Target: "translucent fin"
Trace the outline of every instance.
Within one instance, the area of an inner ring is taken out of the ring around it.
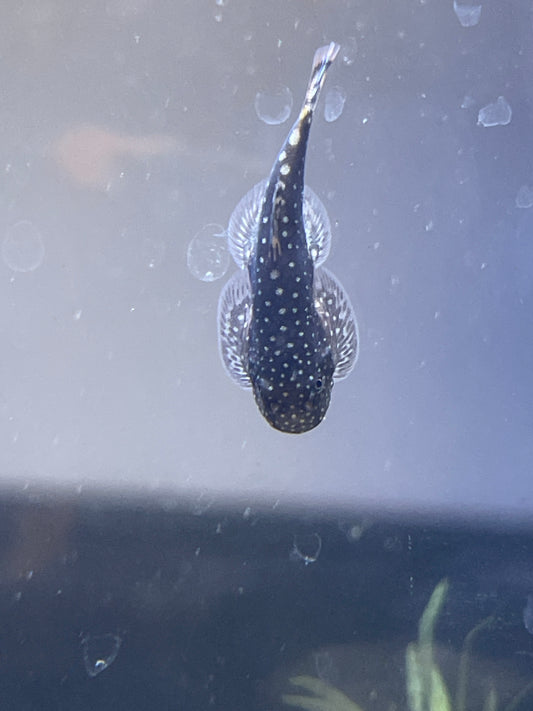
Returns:
[[[325,327],[330,336],[335,367],[334,378],[338,380],[345,378],[352,370],[357,360],[359,343],[358,327],[354,312],[348,296],[341,284],[326,268],[319,268],[315,273],[315,305]]]
[[[255,185],[238,203],[230,218],[228,228],[228,241],[230,252],[238,267],[244,270],[248,265],[255,245],[259,218],[268,180],[264,180]],[[329,254],[331,243],[331,227],[325,206],[312,189],[306,185],[304,189],[303,215],[308,248],[316,267],[324,263]]]
[[[230,252],[237,265],[242,269],[248,266],[256,240],[258,222],[262,206],[263,199],[268,181],[266,179],[256,184],[239,202],[230,217],[228,228],[228,241]]]
[[[332,41],[330,44],[317,49],[314,56],[311,76],[305,99],[305,105],[309,107],[311,111],[314,109],[328,69],[331,64],[335,59],[340,49],[340,45]]]
[[[247,370],[247,339],[252,309],[252,299],[247,272],[243,270],[235,273],[225,285],[220,295],[218,305],[218,334],[219,352],[224,366],[229,376],[239,385],[244,388],[249,388],[251,385]]]
[[[304,192],[303,212],[305,229],[308,248],[316,268],[320,266],[326,261],[330,251],[331,241],[331,228],[330,221],[325,206],[312,189],[305,185]]]

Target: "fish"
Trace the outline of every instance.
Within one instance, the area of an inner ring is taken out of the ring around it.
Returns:
[[[285,433],[300,434],[315,428],[324,418],[329,406],[334,382],[345,378],[352,370],[358,357],[359,339],[357,322],[349,297],[333,273],[322,266],[330,251],[331,228],[326,209],[316,194],[305,184],[304,175],[307,146],[313,116],[327,72],[339,52],[340,46],[332,42],[315,51],[309,82],[301,109],[276,158],[269,177],[256,185],[241,199],[230,218],[227,232],[230,252],[239,269],[226,284],[219,297],[217,318],[219,351],[223,365],[231,378],[243,388],[252,388],[259,411],[273,428]]]

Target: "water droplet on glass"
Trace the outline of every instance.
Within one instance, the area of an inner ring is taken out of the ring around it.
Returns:
[[[5,187],[17,190],[27,185],[29,181],[33,167],[33,160],[30,151],[19,151],[10,157],[4,165],[5,179]]]
[[[343,111],[347,96],[345,90],[339,86],[335,86],[327,90],[325,100],[324,115],[326,122],[332,122],[339,118]]]
[[[320,650],[313,653],[316,674],[319,679],[331,685],[337,685],[339,680],[339,671],[334,661],[332,654],[327,650]]]
[[[2,257],[6,265],[14,271],[19,272],[28,272],[33,271],[40,266],[44,258],[45,250],[41,235],[39,231],[32,222],[25,220],[21,220],[8,228],[2,246]]]
[[[512,116],[512,109],[506,100],[503,96],[499,96],[496,102],[487,105],[479,110],[478,117],[478,125],[489,127],[500,125],[506,125],[510,123]]]
[[[473,97],[469,95],[465,95],[461,104],[461,108],[464,109],[468,109],[474,106],[475,102],[474,98]]]
[[[453,7],[454,7],[454,11],[460,23],[464,27],[471,27],[477,25],[480,19],[482,5],[459,4],[454,0]]]
[[[201,491],[192,504],[192,513],[196,516],[200,516],[207,512],[215,503],[215,499],[212,495],[205,491]]]
[[[294,536],[293,546],[291,552],[291,559],[304,561],[305,565],[316,562],[320,554],[322,546],[322,541],[320,536],[317,532],[310,534],[298,534]]]
[[[217,224],[208,224],[198,232],[189,244],[187,252],[187,262],[189,270],[194,277],[202,281],[210,282],[221,278],[226,272],[229,266],[230,258],[227,240],[227,235],[223,227]]]
[[[166,250],[166,245],[163,240],[146,237],[142,240],[141,251],[141,257],[143,264],[145,264],[147,268],[154,269],[160,266],[163,262]]]
[[[368,521],[363,520],[359,521],[345,521],[339,522],[339,529],[345,534],[346,538],[349,543],[355,543],[360,541],[364,533],[371,524]]]
[[[150,0],[109,0],[106,4],[106,13],[111,17],[122,19],[134,17],[143,13],[149,6]]]
[[[533,188],[527,185],[522,185],[518,191],[515,201],[516,207],[521,208],[530,208],[533,204]]]
[[[95,677],[110,666],[117,657],[122,641],[122,639],[118,634],[106,633],[101,635],[86,635],[81,641],[84,663],[87,674],[91,677]]]
[[[354,63],[357,52],[357,40],[353,37],[349,37],[346,41],[342,46],[341,51],[342,57],[342,61],[346,66],[350,66]]]
[[[524,625],[527,631],[531,634],[533,634],[533,594],[528,594],[525,608],[523,610],[523,619]]]
[[[383,541],[383,547],[385,551],[390,552],[400,552],[403,548],[403,544],[399,537],[395,535],[386,537]]]
[[[288,87],[284,86],[279,86],[269,90],[261,91],[257,93],[254,104],[258,117],[268,125],[276,125],[284,123],[289,117],[292,109],[293,101],[292,93]]]

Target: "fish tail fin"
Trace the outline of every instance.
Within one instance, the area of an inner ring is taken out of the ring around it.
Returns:
[[[324,82],[327,70],[335,59],[340,49],[340,45],[332,41],[331,43],[316,50],[313,61],[311,76],[305,98],[305,108],[311,112],[313,111],[317,103],[319,94]]]

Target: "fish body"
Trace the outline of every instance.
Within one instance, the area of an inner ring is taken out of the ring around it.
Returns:
[[[252,387],[259,410],[274,428],[287,433],[303,433],[315,427],[322,421],[328,408],[334,380],[346,376],[355,363],[358,342],[357,325],[349,300],[342,287],[332,274],[320,266],[329,253],[330,229],[326,211],[316,196],[304,184],[306,151],[313,114],[328,69],[339,51],[339,46],[333,42],[315,52],[311,75],[301,110],[278,155],[268,179],[257,185],[241,201],[230,219],[229,236],[231,252],[242,271],[233,277],[222,292],[219,303],[219,342],[222,359],[230,375],[243,387]]]

